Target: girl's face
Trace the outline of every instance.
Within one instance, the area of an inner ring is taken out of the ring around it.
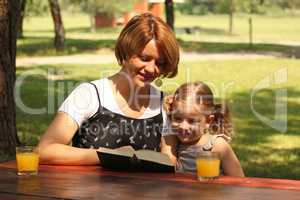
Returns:
[[[191,143],[196,141],[204,134],[204,130],[206,127],[206,119],[205,115],[199,113],[201,113],[199,107],[194,104],[190,103],[187,101],[177,101],[179,102],[174,102],[174,107],[172,115],[171,124],[172,128],[177,134],[178,139],[183,143]]]
[[[161,69],[164,67],[165,63],[161,56],[160,56],[158,47],[155,41],[156,40],[152,40],[147,43],[147,44],[143,50],[143,51],[138,54],[139,55],[134,55],[129,59],[125,61],[124,60],[123,66],[126,71],[127,72],[125,73],[129,75],[128,80],[132,83],[134,87],[144,87],[148,85],[155,79],[160,76],[161,72]]]

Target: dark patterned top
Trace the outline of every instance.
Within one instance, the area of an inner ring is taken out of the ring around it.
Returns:
[[[160,151],[160,147],[162,127],[163,122],[162,109],[160,109],[160,113],[156,116],[144,119],[139,119],[127,117],[123,115],[113,112],[101,106],[99,94],[97,87],[92,83],[91,84],[96,88],[99,103],[99,107],[97,112],[90,118],[83,123],[75,134],[72,141],[73,146],[83,148],[97,148],[101,147],[112,148],[112,149],[128,145],[132,146],[136,150],[141,149],[145,149],[157,151]],[[162,101],[163,95],[161,92],[161,103]]]

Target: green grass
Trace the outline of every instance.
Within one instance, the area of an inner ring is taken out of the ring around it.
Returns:
[[[244,15],[237,15],[235,18],[235,27],[233,36],[227,33],[228,16],[224,15],[189,16],[181,15],[177,15],[175,24],[176,30],[176,35],[185,51],[212,52],[230,52],[237,51],[260,52],[270,51],[282,53],[286,55],[300,57],[300,48],[294,45],[300,42],[300,27],[296,25],[300,19],[300,16],[291,17],[289,16],[285,17],[253,16],[254,24],[254,46],[248,46],[248,27],[247,23],[248,16]],[[87,15],[79,14],[72,15],[63,13],[63,17],[66,34],[66,47],[64,51],[57,53],[53,46],[53,23],[50,16],[25,18],[24,29],[25,39],[18,39],[18,56],[30,56],[35,55],[42,56],[76,54],[86,52],[91,52],[103,48],[113,49],[117,37],[122,27],[110,28],[103,28],[99,29],[95,32],[91,32],[89,19]],[[179,30],[185,27],[199,27],[201,32],[194,34],[186,34]],[[191,41],[194,43],[186,43]]]
[[[300,29],[297,25],[300,17],[285,17],[253,16],[254,21],[254,46],[248,46],[248,24],[246,15],[236,15],[235,20],[234,35],[227,34],[228,19],[227,15],[189,16],[180,16],[176,15],[177,37],[183,50],[199,52],[274,52],[281,53],[287,57],[275,59],[199,61],[181,63],[178,76],[173,79],[166,79],[161,89],[167,92],[173,91],[180,84],[187,81],[202,80],[209,84],[218,98],[226,98],[233,114],[236,133],[232,145],[240,160],[247,176],[300,179],[300,170],[298,166],[300,158],[300,129],[298,124],[300,117],[298,113],[300,90],[298,84],[300,77],[300,61],[294,58],[300,57],[300,48],[296,45],[300,40]],[[116,65],[84,65],[75,63],[66,65],[35,65],[17,68],[17,82],[26,73],[33,72],[38,75],[28,76],[19,87],[21,93],[16,93],[17,97],[29,108],[44,108],[43,114],[30,114],[23,109],[17,101],[17,127],[19,137],[23,143],[32,144],[37,144],[40,137],[51,121],[58,107],[70,91],[79,83],[96,79],[114,73],[120,68]],[[72,15],[63,13],[63,18],[67,37],[65,51],[57,53],[53,47],[53,25],[50,17],[39,17],[25,18],[25,39],[18,39],[18,57],[61,55],[88,53],[96,53],[105,54],[105,49],[113,50],[120,28],[104,28],[91,33],[88,16],[78,14]],[[270,77],[271,85],[255,94],[253,103],[255,111],[271,119],[274,118],[276,92],[283,88],[287,89],[288,96],[287,101],[287,131],[282,133],[260,121],[251,109],[251,95],[254,87],[267,77]],[[281,69],[287,70],[287,81],[277,85],[274,82],[276,72]],[[179,31],[185,27],[195,27],[200,27],[200,32],[195,34],[186,34]],[[7,156],[0,156],[0,162],[12,158]]]
[[[179,28],[182,27],[192,27],[196,26],[200,27],[200,33],[196,35],[181,34],[180,38],[190,41],[225,42],[247,42],[249,39],[248,32],[249,34],[249,15],[242,14],[238,14],[234,16],[234,24],[233,35],[228,35],[228,27],[229,22],[228,15],[214,15],[194,16],[190,16],[180,15],[176,17],[175,26]],[[300,27],[297,25],[299,20],[300,16],[280,16],[278,17],[270,16],[252,15],[253,25],[253,36],[254,42],[259,43],[290,43],[297,42],[299,45],[300,37]]]
[[[240,159],[247,176],[299,179],[300,179],[300,169],[296,166],[300,159],[300,130],[296,121],[300,121],[300,117],[297,113],[297,109],[300,105],[299,97],[300,91],[296,86],[300,77],[299,60],[291,59],[261,59],[257,60],[233,60],[189,62],[181,64],[178,76],[173,79],[166,79],[161,89],[167,92],[173,91],[179,84],[188,81],[202,80],[209,84],[218,98],[226,98],[232,111],[234,119],[236,131],[236,135],[233,141],[232,145]],[[25,72],[32,70],[40,70],[41,74],[49,71],[52,75],[47,77],[43,75],[28,77],[21,86],[21,98],[24,104],[31,108],[47,108],[46,114],[34,115],[25,113],[18,106],[17,111],[17,126],[19,136],[24,143],[37,143],[40,136],[46,128],[52,119],[57,108],[66,96],[78,83],[93,80],[105,75],[113,74],[120,68],[115,65],[83,65],[69,64],[71,65],[47,66],[18,67],[17,72],[19,78]],[[254,98],[254,107],[256,111],[272,119],[275,111],[275,92],[282,88],[287,88],[288,92],[287,104],[288,108],[287,118],[288,122],[288,130],[284,133],[272,128],[259,120],[254,114],[250,106],[251,101],[250,97],[252,90],[260,81],[269,76],[274,79],[273,73],[281,69],[287,69],[288,74],[287,78],[287,82],[277,85],[273,85],[261,91],[257,92]],[[48,92],[47,87],[48,84],[52,84],[54,93],[54,104],[50,104],[50,108],[48,108],[49,104],[47,96]],[[52,80],[48,80],[51,76]]]

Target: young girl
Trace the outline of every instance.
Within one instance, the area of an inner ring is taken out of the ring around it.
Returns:
[[[233,133],[232,127],[227,106],[224,104],[214,104],[213,94],[210,88],[202,82],[195,82],[181,85],[172,96],[171,94],[165,98],[164,107],[168,118],[170,122],[171,131],[164,131],[166,148],[161,151],[167,153],[172,152],[173,154],[169,156],[174,158],[174,153],[177,158],[177,170],[180,172],[196,172],[196,161],[197,152],[202,151],[210,151],[220,153],[222,172],[226,175],[243,177],[244,174],[240,164],[234,152],[228,143]]]

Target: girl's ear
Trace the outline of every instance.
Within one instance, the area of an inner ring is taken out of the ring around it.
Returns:
[[[163,107],[166,112],[166,113],[170,113],[171,111],[172,106],[174,99],[174,95],[172,94],[170,95],[168,95],[164,97],[163,106]]]

